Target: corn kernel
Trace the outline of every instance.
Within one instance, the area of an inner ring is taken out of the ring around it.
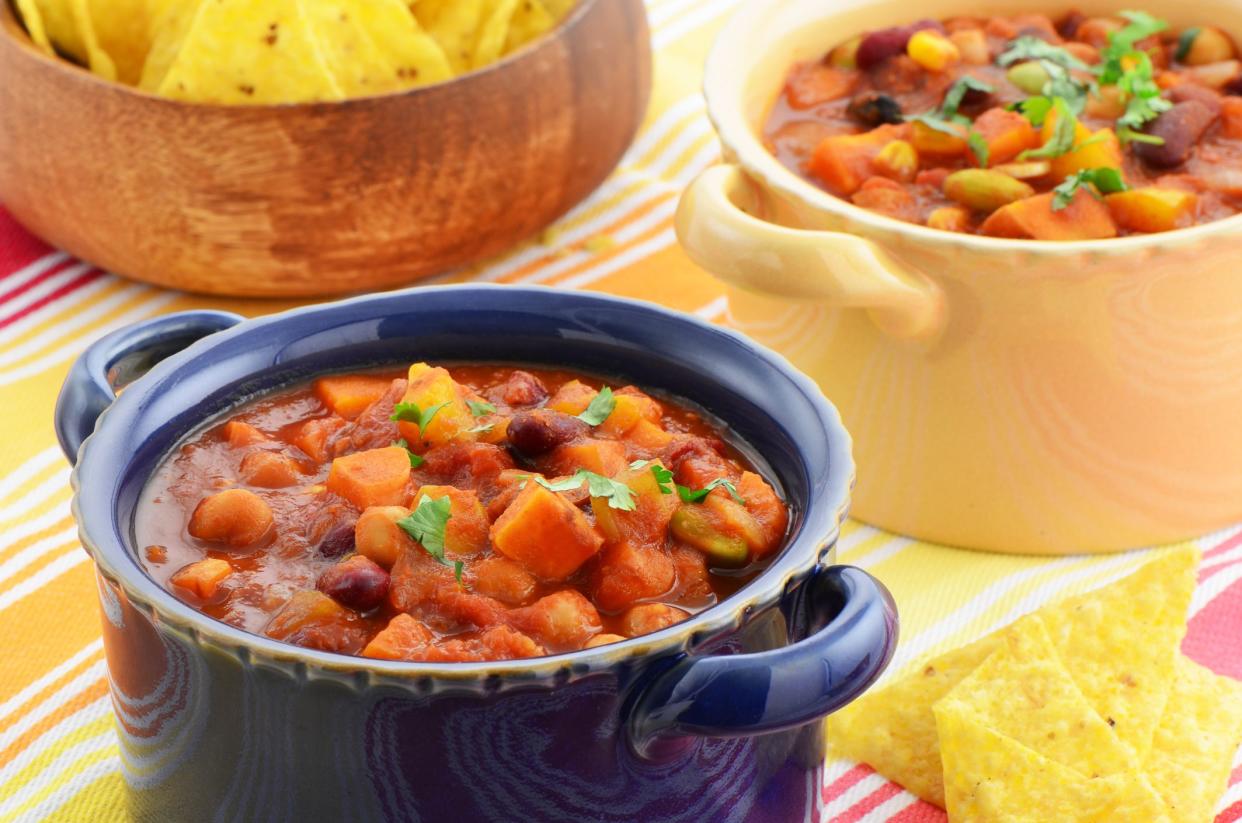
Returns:
[[[904,140],[893,140],[884,145],[873,162],[878,174],[900,181],[909,181],[913,179],[918,169],[918,154],[913,145]]]
[[[969,233],[971,229],[971,214],[966,208],[955,206],[948,206],[935,209],[928,215],[927,224],[930,228],[965,233]]]
[[[907,51],[908,55],[927,71],[940,72],[960,61],[961,55],[956,45],[945,37],[933,31],[924,29],[917,32],[908,40]]]

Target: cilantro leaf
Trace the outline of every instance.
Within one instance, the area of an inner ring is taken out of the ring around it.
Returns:
[[[558,492],[575,490],[581,487],[583,482],[587,482],[589,494],[593,497],[606,498],[611,508],[632,512],[636,507],[632,490],[623,483],[580,468],[574,475],[557,481],[549,481],[542,477],[533,477],[538,484],[551,491]]]
[[[986,168],[988,165],[990,150],[986,139],[977,131],[972,128],[967,135],[967,144],[969,148],[975,156],[980,168]]]
[[[961,104],[968,92],[973,90],[988,94],[995,90],[992,86],[969,75],[965,75],[955,82],[946,93],[939,110],[945,118],[956,115]]]
[[[672,471],[659,464],[652,464],[651,469],[652,473],[662,494],[673,494],[673,475]]]
[[[1121,13],[1129,22],[1125,27],[1110,34],[1097,69],[1100,84],[1117,86],[1127,100],[1125,112],[1117,120],[1117,126],[1131,131],[1154,119],[1161,113],[1172,107],[1172,103],[1162,97],[1162,89],[1155,83],[1153,63],[1149,54],[1134,47],[1136,43],[1167,28],[1167,23],[1143,12],[1129,11]]]
[[[961,138],[966,137],[964,126],[969,125],[970,119],[957,112],[967,93],[972,90],[988,93],[995,91],[992,86],[967,75],[955,82],[946,93],[939,107],[928,112],[908,116],[904,119],[910,122],[919,122],[934,130]]]
[[[1089,66],[1072,54],[1061,47],[1049,43],[1039,38],[1027,35],[1023,35],[1009,42],[1005,51],[995,59],[999,66],[1008,66],[1015,63],[1036,60],[1049,62],[1064,68],[1084,71],[1089,70]]]
[[[404,438],[400,438],[392,445],[400,447],[406,450],[411,464],[411,468],[418,468],[425,462],[423,457],[410,450],[408,442]]]
[[[1191,27],[1184,30],[1180,35],[1177,42],[1174,58],[1178,63],[1184,61],[1190,50],[1194,42],[1201,30],[1199,27]]]
[[[1042,126],[1049,112],[1053,109],[1054,101],[1048,96],[1032,96],[1011,105],[1010,108],[1018,111],[1030,122],[1033,127],[1038,128]]]
[[[1109,52],[1131,52],[1137,42],[1167,29],[1168,23],[1146,12],[1133,10],[1125,10],[1118,14],[1129,22],[1120,30],[1110,33],[1108,38]]]
[[[1109,167],[1097,167],[1099,168],[1082,169],[1066,178],[1063,182],[1053,189],[1052,211],[1057,211],[1065,208],[1071,203],[1079,189],[1084,188],[1095,197],[1099,197],[1097,191],[1104,194],[1124,191],[1128,188],[1118,169]]]
[[[472,415],[477,418],[490,414],[494,414],[497,410],[495,406],[489,402],[483,401],[467,400],[467,405]]]
[[[736,487],[732,481],[722,477],[709,482],[703,489],[692,490],[685,486],[677,485],[678,494],[685,503],[698,503],[704,500],[713,489],[720,488],[725,488],[733,500],[741,505],[745,505],[745,501],[738,493]]]
[[[397,525],[413,539],[420,544],[427,553],[443,565],[451,565],[445,558],[445,535],[447,523],[451,518],[451,499],[447,495],[433,500],[428,494],[422,494],[416,508],[408,516],[397,521]]]
[[[426,409],[420,409],[417,403],[407,402],[402,402],[395,404],[390,420],[402,422],[409,422],[417,424],[421,435],[441,409],[449,405],[448,400]]]
[[[1040,148],[1024,150],[1017,158],[1020,162],[1033,158],[1048,158],[1059,157],[1073,150],[1076,136],[1077,119],[1071,111],[1063,98],[1058,97],[1053,99],[1052,108],[1058,114],[1051,138]]]
[[[603,423],[615,408],[616,402],[611,388],[604,386],[591,401],[585,410],[577,417],[592,426],[597,426]]]

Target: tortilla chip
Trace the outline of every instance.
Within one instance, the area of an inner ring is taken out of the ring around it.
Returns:
[[[71,0],[71,6],[91,72],[107,80],[113,81],[117,80],[117,69],[111,58],[101,46],[96,33],[90,7],[90,0]]]
[[[1140,739],[1138,716],[1158,703],[1157,720],[1169,690],[1158,681],[1158,664],[1184,635],[1185,613],[1193,586],[1197,551],[1169,550],[1128,577],[1101,589],[1049,604],[1035,613],[1043,622],[1063,664],[1087,700],[1107,723],[1112,709],[1126,721],[1127,733],[1119,735],[1123,743]],[[838,754],[867,764],[921,798],[943,807],[945,801],[933,706],[998,648],[1008,627],[973,643],[915,666],[903,677],[866,695],[830,717],[826,723],[830,745]],[[1124,684],[1127,678],[1137,683],[1136,671],[1142,674],[1141,694],[1118,693],[1109,678]],[[1103,630],[1101,637],[1090,637],[1091,631]],[[1097,608],[1096,602],[1105,602],[1107,609]]]
[[[544,5],[557,21],[564,18],[576,4],[577,0],[543,0]]]
[[[1139,763],[1145,759],[1168,698],[1173,669],[1186,628],[1186,617],[1196,580],[1199,552],[1190,548],[1165,551],[1135,573],[1107,587],[1048,606],[1038,611],[1061,658],[1089,703],[1112,725],[1122,741],[1131,747]]]
[[[87,0],[86,7],[97,46],[115,68],[116,79],[130,85],[136,85],[140,79],[145,59],[152,46],[155,19],[171,0]],[[96,56],[91,54],[93,71]]]
[[[1163,803],[1144,776],[1132,771],[1092,778],[1058,763],[987,726],[960,703],[945,701],[936,706],[935,713],[943,760],[946,789],[946,809],[954,823],[1047,823],[1052,820],[1079,823],[1114,823],[1120,821],[1168,822]]]
[[[267,0],[259,5],[250,0],[211,0],[200,6],[180,49],[159,86],[159,93],[172,98],[198,102],[241,104],[288,103],[342,99],[344,95],[329,70],[298,0]]]
[[[442,82],[453,77],[454,72],[440,44],[425,31],[406,5],[399,0],[361,0],[357,14],[365,30],[386,63],[390,65],[395,73],[398,88]]]
[[[181,49],[187,35],[193,26],[206,0],[194,0],[190,2],[171,2],[165,0],[163,8],[155,12],[152,25],[153,34],[151,47],[144,62],[138,86],[143,90],[154,92],[158,90]]]
[[[471,69],[477,69],[497,61],[501,56],[508,36],[511,20],[518,4],[518,0],[484,0],[480,23],[471,60]]]
[[[463,73],[470,70],[476,36],[482,18],[483,0],[418,0],[413,7],[413,12],[419,23],[440,46],[454,72]]]
[[[48,37],[40,10],[34,0],[16,0],[17,9],[24,26],[32,41],[40,48],[52,57],[57,55]]]
[[[945,802],[942,768],[938,753],[936,719],[931,707],[1002,646],[1002,635],[997,633],[918,665],[909,673],[881,689],[870,692],[829,717],[827,721],[828,738],[834,750],[843,756],[867,764],[921,798],[943,807]]]
[[[1091,707],[1060,660],[1039,617],[1030,614],[1015,623],[999,649],[956,686],[936,706],[957,707],[977,718],[985,726],[1086,777],[1111,775],[1138,770],[1139,763],[1128,746],[1123,745],[1115,732]]]
[[[1176,674],[1164,714],[1155,732],[1150,753],[1144,765],[1152,783],[1167,805],[1174,823],[1199,823],[1212,820],[1220,798],[1227,789],[1234,755],[1242,741],[1242,683],[1216,674],[1179,654],[1176,664]]]
[[[382,55],[366,31],[361,18],[366,0],[320,0],[305,5],[307,19],[329,71],[344,94],[350,96],[377,94],[399,88],[395,69]]]
[[[522,0],[513,13],[504,47],[504,53],[508,54],[541,37],[555,27],[557,21],[541,0]]]
[[[80,29],[71,0],[33,0],[33,4],[37,9],[46,37],[55,51],[68,56],[83,65],[87,65],[89,59],[81,35]]]

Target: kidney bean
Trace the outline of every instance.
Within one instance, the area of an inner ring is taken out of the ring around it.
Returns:
[[[355,555],[330,567],[321,574],[317,582],[317,588],[343,605],[361,612],[368,611],[380,605],[389,593],[390,574],[373,561],[363,555]]]
[[[1202,103],[1212,111],[1213,116],[1219,116],[1221,109],[1221,95],[1211,89],[1192,83],[1183,83],[1168,90],[1168,98],[1177,104],[1193,100]]]
[[[355,550],[355,520],[351,518],[346,522],[339,522],[330,527],[318,543],[317,550],[320,555],[327,558],[333,558],[340,557]]]
[[[507,437],[513,448],[524,456],[533,457],[545,454],[585,433],[589,427],[585,422],[575,417],[548,409],[538,409],[526,412],[520,412],[511,419],[507,431]]]
[[[856,65],[859,69],[866,70],[889,58],[905,52],[909,39],[915,32],[925,29],[935,29],[943,31],[943,27],[938,21],[928,20],[921,20],[909,25],[883,29],[869,33],[862,39],[855,56]]]
[[[874,127],[883,124],[895,124],[903,122],[904,117],[900,103],[890,96],[882,93],[868,92],[853,98],[847,108],[847,113],[862,124],[869,127]]]
[[[515,370],[504,385],[502,396],[505,403],[511,406],[529,406],[541,402],[549,396],[546,388],[537,376],[525,371]]]
[[[1163,139],[1163,145],[1136,143],[1136,154],[1149,165],[1160,168],[1168,168],[1180,165],[1185,162],[1197,141],[1217,117],[1210,108],[1199,100],[1188,100],[1176,104],[1169,110],[1161,114],[1146,127],[1146,133]]]
[[[1078,28],[1086,18],[1080,11],[1072,10],[1059,19],[1055,25],[1057,31],[1062,38],[1069,39],[1073,39],[1077,32]]]

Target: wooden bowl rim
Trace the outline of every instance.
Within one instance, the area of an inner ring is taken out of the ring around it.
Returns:
[[[236,112],[303,112],[316,113],[366,104],[407,99],[421,95],[439,93],[455,84],[471,82],[504,70],[541,52],[568,37],[590,10],[605,0],[578,0],[569,15],[545,34],[495,62],[443,81],[393,92],[348,97],[341,100],[286,103],[235,104],[183,101],[159,95],[116,81],[107,80],[65,57],[49,55],[34,43],[24,23],[10,0],[0,0],[0,37],[8,37],[26,57],[34,57],[35,63],[63,73],[73,81],[95,84],[144,101],[177,109],[210,110]],[[645,12],[645,4],[639,3]]]

